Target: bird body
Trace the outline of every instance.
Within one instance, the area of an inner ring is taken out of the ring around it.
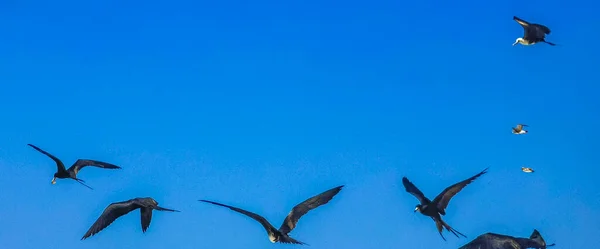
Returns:
[[[446,240],[442,234],[443,228],[451,232],[458,237],[459,234],[466,238],[466,236],[450,226],[444,221],[442,220],[441,216],[446,214],[445,210],[447,207],[452,197],[462,190],[466,186],[482,175],[485,174],[488,168],[486,168],[481,172],[463,181],[457,183],[443,190],[439,195],[435,197],[433,201],[429,200],[416,186],[405,177],[403,177],[402,182],[406,191],[416,197],[420,203],[416,205],[414,212],[418,211],[423,215],[431,217],[435,223],[438,231],[442,239]]]
[[[526,134],[529,132],[526,130],[524,130],[524,127],[528,127],[528,125],[522,124],[517,124],[517,126],[512,128],[512,133],[518,135]]]
[[[513,46],[519,43],[526,46],[535,44],[539,42],[544,42],[550,45],[555,46],[556,44],[549,42],[545,41],[545,35],[550,34],[550,29],[543,25],[537,24],[533,24],[526,21],[515,16],[513,16],[513,20],[514,20],[522,26],[524,30],[524,36],[517,38]]]
[[[487,233],[479,236],[472,241],[466,244],[458,249],[524,249],[529,248],[544,249],[547,247],[553,246],[556,244],[547,245],[539,232],[535,228],[533,232],[529,238],[520,238],[506,235],[491,233]]]
[[[140,209],[142,232],[145,233],[150,224],[153,210],[176,212],[181,212],[176,210],[164,208],[159,206],[157,201],[150,197],[145,197],[143,198],[136,198],[125,201],[112,203],[108,206],[105,209],[98,219],[94,223],[84,235],[81,239],[82,240],[94,235],[107,227],[118,218],[136,209]]]
[[[291,210],[283,222],[279,229],[277,229],[263,217],[255,213],[231,206],[220,203],[207,200],[199,200],[199,201],[225,207],[245,215],[259,222],[263,226],[267,233],[270,241],[273,243],[279,242],[279,243],[307,245],[306,243],[296,240],[288,235],[296,226],[300,218],[311,210],[327,203],[336,195],[340,192],[344,185],[342,185],[321,193],[308,199],[297,205]]]
[[[535,172],[532,168],[526,167],[522,167],[522,171],[526,173],[531,173]]]
[[[72,166],[67,169],[64,164],[60,159],[49,153],[32,144],[27,144],[31,147],[54,160],[57,167],[57,171],[54,175],[54,177],[51,182],[52,184],[56,184],[56,179],[64,179],[69,178],[75,180],[81,184],[91,189],[93,189],[84,183],[85,181],[81,179],[77,178],[78,172],[85,167],[92,166],[107,169],[121,169],[121,167],[105,162],[87,159],[78,159]]]

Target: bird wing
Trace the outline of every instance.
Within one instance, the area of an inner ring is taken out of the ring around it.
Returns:
[[[423,205],[427,204],[431,202],[416,186],[405,177],[403,177],[402,180],[402,182],[407,192],[411,194],[417,198],[420,202]]]
[[[539,32],[543,32],[544,33],[539,35],[543,36],[545,34],[550,34],[550,32],[551,32],[549,28],[543,25],[539,24],[535,24],[531,25],[534,26]]]
[[[530,24],[526,21],[515,16],[513,16],[513,20],[514,20],[518,23],[524,28],[525,28],[529,27]]]
[[[267,232],[272,232],[277,230],[263,217],[255,213],[247,211],[242,209],[227,205],[211,201],[205,200],[200,200],[200,201],[228,208],[232,210],[243,214],[259,222],[264,227]]]
[[[83,240],[99,232],[108,226],[118,218],[128,213],[137,208],[141,207],[133,200],[129,200],[127,201],[112,203],[106,208],[100,216],[95,222],[89,229],[82,238]]]
[[[459,192],[466,186],[482,175],[485,174],[488,168],[486,168],[481,172],[467,179],[457,183],[447,188],[434,198],[433,202],[438,208],[441,214],[445,215],[445,211],[452,197],[453,197]]]
[[[142,207],[141,209],[140,207],[141,221],[142,231],[145,232],[149,226],[152,218],[152,208]]]
[[[299,219],[309,211],[329,202],[334,196],[340,192],[343,187],[343,185],[331,189],[321,193],[308,199],[297,205],[291,210],[283,222],[279,229],[279,231],[285,234],[289,233],[295,228],[297,223]]]
[[[107,169],[121,169],[121,167],[108,163],[94,160],[86,159],[78,159],[68,170],[68,171],[72,171],[76,174],[83,168],[87,166],[92,166]]]
[[[47,152],[32,144],[28,144],[29,146],[51,158],[53,160],[54,160],[57,166],[57,171],[66,171],[66,169],[62,161],[53,155]]]

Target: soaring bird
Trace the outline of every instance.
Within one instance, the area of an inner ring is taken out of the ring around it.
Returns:
[[[259,222],[268,233],[269,240],[273,243],[279,242],[279,243],[307,245],[306,243],[296,240],[288,235],[296,226],[299,219],[309,211],[327,203],[337,194],[339,193],[344,185],[342,185],[326,191],[318,195],[312,197],[297,205],[292,209],[283,222],[283,223],[278,230],[263,217],[255,213],[231,206],[207,200],[198,200],[200,201],[228,208],[232,210],[243,214]]]
[[[519,134],[524,134],[528,133],[528,131],[523,129],[524,127],[528,127],[528,125],[522,124],[517,124],[517,126],[516,127],[512,127],[512,133],[514,134],[521,135]]]
[[[144,198],[136,198],[125,201],[112,203],[106,208],[100,216],[83,236],[81,240],[85,239],[96,234],[108,226],[118,218],[136,209],[140,208],[142,232],[145,233],[150,224],[152,217],[152,211],[155,210],[162,211],[181,212],[177,210],[169,209],[158,206],[158,202],[149,196]]]
[[[54,177],[50,183],[55,184],[57,178],[62,178],[60,179],[69,178],[75,180],[81,184],[91,189],[93,189],[84,183],[85,181],[81,179],[77,178],[78,172],[83,168],[87,166],[92,166],[107,169],[121,169],[121,167],[108,163],[94,160],[86,159],[78,159],[72,166],[67,169],[61,160],[49,153],[43,150],[32,144],[27,144],[31,147],[54,160],[57,166],[57,171],[54,175]]]
[[[513,15],[513,20],[519,23],[524,29],[524,36],[521,38],[517,38],[513,46],[519,43],[523,45],[532,45],[539,42],[544,42],[550,45],[555,46],[556,44],[549,42],[545,41],[545,35],[550,34],[550,29],[544,25],[536,24],[532,24]]]
[[[487,233],[479,236],[475,239],[459,248],[460,249],[524,249],[529,248],[544,249],[547,247],[555,246],[555,244],[547,245],[539,232],[535,228],[533,232],[529,238],[520,238],[511,236],[492,233]]]
[[[522,171],[526,173],[531,173],[535,172],[532,168],[528,167],[522,167]]]
[[[403,177],[402,182],[407,192],[413,195],[419,200],[420,204],[417,204],[414,211],[418,211],[425,216],[430,216],[436,224],[437,229],[443,240],[446,240],[442,233],[443,227],[458,237],[457,233],[466,238],[466,236],[453,228],[443,221],[440,215],[446,215],[445,211],[451,199],[466,186],[482,175],[485,174],[488,168],[486,168],[481,172],[463,181],[457,183],[445,189],[431,201],[411,182],[405,177]]]

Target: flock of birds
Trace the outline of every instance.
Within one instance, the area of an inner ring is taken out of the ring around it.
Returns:
[[[289,233],[295,228],[300,218],[312,210],[331,201],[342,189],[345,185],[341,185],[328,190],[310,198],[294,206],[284,220],[281,226],[277,229],[263,217],[255,213],[236,207],[208,200],[199,200],[199,201],[230,209],[249,217],[260,223],[267,232],[269,240],[273,243],[278,243],[308,245],[291,237]],[[444,229],[452,233],[457,237],[467,237],[447,224],[441,217],[446,214],[446,209],[451,199],[465,187],[487,172],[488,167],[479,173],[467,179],[454,184],[445,189],[432,200],[428,199],[406,176],[401,179],[406,191],[415,197],[419,202],[413,212],[419,211],[422,215],[429,216],[433,220],[442,239],[446,240],[442,233]],[[142,233],[146,231],[150,225],[153,210],[161,211],[180,212],[180,211],[158,206],[158,202],[150,197],[143,197],[112,203],[108,206],[91,226],[80,240],[84,240],[100,232],[120,217],[140,208]],[[534,230],[529,238],[521,238],[492,233],[484,234],[458,249],[506,249],[545,248],[555,244],[547,245],[538,231]],[[56,179],[72,179],[90,189],[94,189],[86,184],[84,180],[78,178],[78,174],[83,168],[90,166],[107,169],[122,169],[119,166],[101,161],[86,159],[79,159],[67,169],[60,159],[32,144],[27,144],[32,148],[49,157],[56,163],[57,170],[51,183],[56,184]],[[517,38],[513,46],[519,43],[523,45],[532,45],[540,42],[544,42],[554,46],[555,44],[545,41],[545,36],[551,31],[543,25],[529,23],[515,16],[512,18],[524,28],[524,37]],[[529,133],[524,128],[529,126],[523,124],[519,124],[512,128],[512,134],[522,135]],[[522,167],[522,172],[533,173],[533,169],[526,167]]]

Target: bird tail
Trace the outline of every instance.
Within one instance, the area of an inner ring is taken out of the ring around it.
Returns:
[[[441,219],[439,219],[440,224],[448,231],[452,232],[456,237],[460,237],[457,235],[460,235],[466,238],[466,236],[460,232],[453,228],[444,221]],[[441,236],[441,229],[440,231],[439,230]],[[442,237],[443,239],[443,236]]]
[[[179,212],[181,212],[177,210],[164,208],[159,206],[157,206],[153,209],[157,210],[162,211]]]
[[[543,42],[544,42],[552,46],[556,46],[556,44],[543,40]]]
[[[88,188],[93,190],[93,188],[89,186],[84,183],[85,181],[81,179],[77,178],[71,178],[77,181],[79,183],[83,185]]]
[[[294,244],[305,245],[309,246],[309,245],[303,242],[297,240],[293,238],[288,235],[285,235],[281,237],[279,241],[282,243],[290,244]]]

